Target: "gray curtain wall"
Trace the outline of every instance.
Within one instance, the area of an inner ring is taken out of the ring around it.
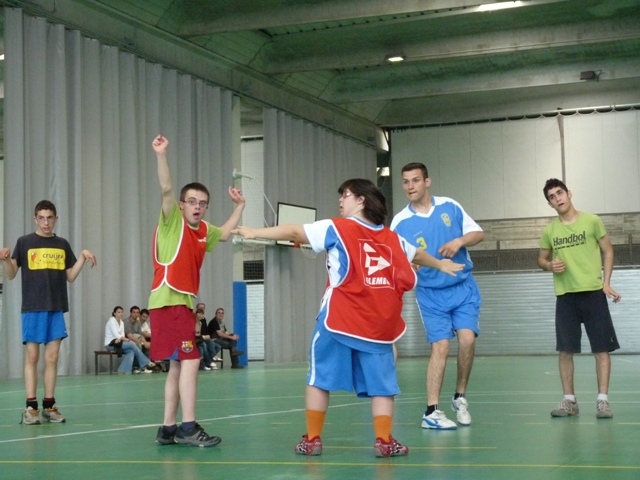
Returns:
[[[34,231],[33,208],[40,199],[51,199],[58,209],[57,234],[68,239],[77,256],[85,248],[95,253],[99,264],[93,271],[86,267],[70,289],[70,312],[67,316],[69,338],[63,342],[59,364],[59,374],[82,374],[93,370],[93,350],[102,348],[104,325],[115,305],[147,307],[152,274],[151,239],[161,210],[155,160],[150,141],[160,132],[170,140],[169,155],[176,192],[187,182],[200,181],[211,189],[211,203],[206,219],[220,226],[234,208],[227,195],[227,186],[232,183],[233,158],[240,140],[233,136],[239,110],[231,93],[111,47],[61,26],[24,15],[20,9],[5,9],[5,127],[4,244],[13,250],[17,237]],[[14,281],[4,283],[3,310],[0,322],[0,376],[22,377],[23,359],[20,313],[21,283],[20,272]],[[233,245],[223,243],[204,262],[200,298],[207,303],[232,307],[232,277],[219,272],[233,272]]]
[[[317,220],[338,216],[338,187],[345,179],[357,177],[376,180],[376,154],[375,150],[322,128],[273,109],[264,109],[264,165],[265,193],[275,207],[278,201],[317,208]],[[306,360],[309,341],[315,324],[315,319],[327,279],[323,255],[310,259],[301,254],[298,249],[277,246],[266,249],[265,266],[265,362],[276,363]],[[270,208],[265,205],[265,212],[272,216],[268,220],[270,224],[275,224]]]

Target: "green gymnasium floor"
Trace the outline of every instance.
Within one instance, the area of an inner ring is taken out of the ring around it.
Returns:
[[[210,433],[222,436],[222,444],[209,449],[181,446],[159,446],[153,442],[162,414],[163,374],[123,376],[60,377],[56,394],[59,408],[68,419],[66,424],[31,426],[18,425],[24,400],[24,388],[21,380],[0,381],[0,479],[156,479],[179,480],[222,478],[226,480],[277,479],[480,479],[611,480],[640,478],[640,356],[614,356],[610,397],[615,417],[609,420],[595,419],[595,379],[593,357],[576,356],[576,383],[581,416],[554,420],[548,414],[561,397],[555,357],[477,357],[468,396],[474,424],[456,431],[421,430],[420,421],[424,405],[424,385],[425,359],[400,359],[398,368],[402,394],[397,398],[394,436],[412,449],[407,457],[376,459],[372,453],[373,438],[369,402],[345,393],[333,394],[323,438],[324,451],[321,457],[304,457],[293,454],[293,446],[304,432],[303,396],[306,365],[274,366],[252,362],[247,369],[201,372],[198,396],[198,420]],[[452,357],[447,372],[443,400],[452,393],[455,362]],[[443,410],[451,412],[446,401]]]

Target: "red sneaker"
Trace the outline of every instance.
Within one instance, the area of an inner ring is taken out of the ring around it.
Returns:
[[[319,436],[314,437],[313,439],[309,440],[306,434],[302,436],[302,441],[299,442],[294,449],[295,453],[303,455],[320,455],[322,452],[322,442]]]
[[[409,448],[399,443],[390,435],[389,438],[389,442],[384,441],[382,438],[378,437],[374,445],[374,453],[376,457],[382,457],[403,456],[408,454]]]

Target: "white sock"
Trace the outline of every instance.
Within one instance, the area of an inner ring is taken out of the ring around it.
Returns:
[[[568,400],[575,403],[576,399],[575,395],[569,395],[565,394],[564,397],[567,401]]]
[[[599,393],[597,397],[597,401],[603,400],[604,401],[608,401],[608,395],[606,394]]]

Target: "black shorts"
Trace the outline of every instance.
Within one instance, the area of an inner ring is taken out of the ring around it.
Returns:
[[[557,297],[556,308],[556,350],[560,352],[581,353],[581,324],[584,324],[591,347],[592,353],[610,352],[620,348],[610,314],[606,296],[602,290],[588,292],[568,293]]]

